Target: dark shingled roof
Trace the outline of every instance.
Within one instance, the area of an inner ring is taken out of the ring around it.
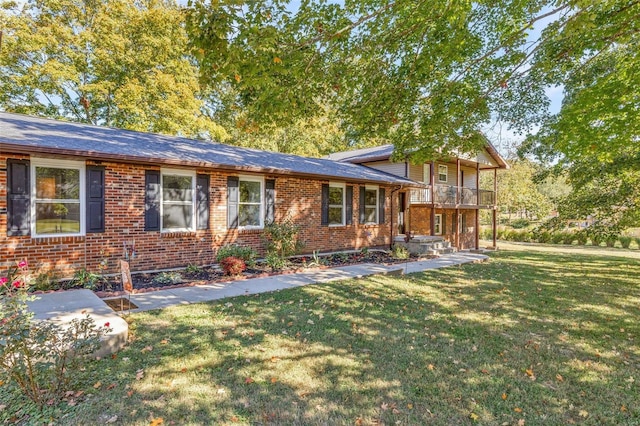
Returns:
[[[0,151],[34,154],[50,154],[69,155],[95,159],[220,169],[262,173],[295,175],[331,179],[415,186],[421,186],[417,182],[362,166],[325,159],[310,158],[238,147],[223,144],[178,137],[147,133],[54,120],[10,113],[0,112]]]

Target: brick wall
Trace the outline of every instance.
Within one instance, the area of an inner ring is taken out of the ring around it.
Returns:
[[[4,247],[0,253],[0,273],[19,259],[28,259],[32,267],[44,270],[53,269],[68,277],[78,268],[96,271],[101,260],[107,259],[110,271],[114,272],[118,260],[123,258],[123,243],[135,244],[137,256],[131,263],[132,270],[150,270],[184,266],[191,263],[205,265],[214,263],[216,250],[223,245],[233,243],[250,246],[262,251],[261,230],[227,230],[226,188],[228,172],[198,169],[197,173],[208,174],[210,178],[210,229],[193,232],[168,233],[144,231],[145,170],[160,168],[147,165],[86,161],[87,165],[99,165],[105,167],[105,232],[76,237],[56,237],[34,238],[29,236],[7,237],[7,214],[0,214],[0,247]],[[300,238],[304,245],[304,252],[323,251],[367,247],[388,246],[390,242],[390,201],[391,187],[386,187],[385,225],[358,225],[359,185],[354,185],[353,225],[335,227],[321,226],[321,186],[325,181],[272,175],[263,177],[276,180],[276,221],[289,217],[301,227]],[[29,158],[4,152],[0,157],[0,211],[7,208],[6,158]]]
[[[412,233],[420,235],[431,235],[431,207],[420,205],[411,205],[409,211],[409,224],[408,228]],[[475,248],[475,217],[478,211],[469,209],[458,211],[466,215],[466,232],[459,233],[459,249],[468,249]],[[442,214],[445,224],[442,237],[453,244],[455,244],[455,225],[456,227],[455,217],[456,211],[453,209],[436,209],[435,214]]]

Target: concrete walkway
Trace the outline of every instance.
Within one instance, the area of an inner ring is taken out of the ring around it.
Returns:
[[[165,308],[170,306],[211,301],[231,297],[268,292],[320,283],[328,283],[333,281],[363,277],[378,274],[397,274],[412,273],[469,263],[482,262],[489,258],[485,255],[465,252],[459,252],[432,259],[402,263],[387,266],[369,263],[340,267],[314,270],[291,274],[287,274],[222,283],[216,283],[133,294],[129,298],[138,308],[129,312],[137,312]],[[90,290],[72,290],[38,295],[36,300],[30,303],[30,309],[35,313],[35,318],[53,321],[63,325],[75,318],[80,318],[87,313],[93,316],[98,326],[108,322],[114,330],[107,338],[101,350],[103,354],[117,351],[127,342],[128,324]]]

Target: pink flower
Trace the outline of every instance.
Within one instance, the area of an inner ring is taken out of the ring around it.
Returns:
[[[8,278],[6,277],[0,277],[0,285],[4,285],[8,282]]]
[[[18,267],[24,269],[28,268],[28,264],[26,260],[21,260],[23,261],[18,262]]]
[[[111,325],[110,324],[109,322],[105,322],[104,327],[108,327],[107,328]]]
[[[17,288],[21,286],[22,284],[23,283],[19,280],[17,280],[13,282],[13,287]]]

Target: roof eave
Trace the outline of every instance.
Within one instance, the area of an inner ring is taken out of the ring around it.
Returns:
[[[251,166],[234,166],[217,163],[167,159],[163,158],[152,158],[141,156],[113,154],[107,154],[89,150],[76,150],[56,148],[26,146],[2,142],[0,142],[0,151],[24,154],[44,154],[65,157],[69,156],[88,159],[96,161],[110,161],[159,166],[163,165],[189,167],[205,169],[215,169],[229,171],[305,177],[320,179],[324,180],[341,179],[347,182],[358,183],[368,183],[412,186],[411,182],[396,181],[390,180],[357,179],[340,176],[317,173],[305,173],[273,168],[266,168]]]

